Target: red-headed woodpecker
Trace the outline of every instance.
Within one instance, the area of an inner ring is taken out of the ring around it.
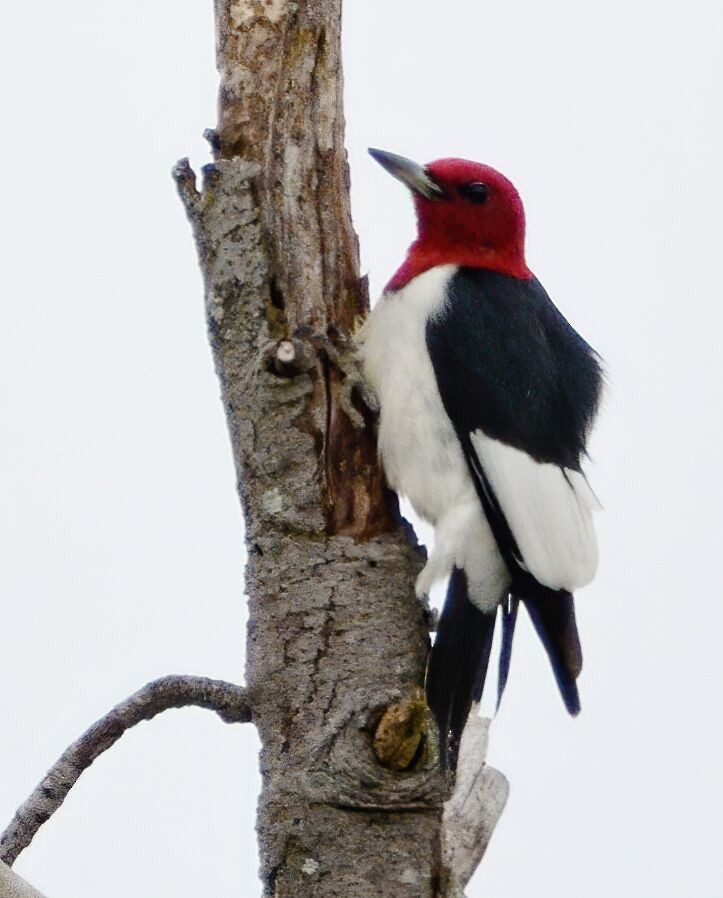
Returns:
[[[547,652],[568,711],[576,715],[580,707],[576,682],[582,663],[572,592],[590,582],[596,570],[597,552],[592,516],[598,504],[582,470],[587,438],[598,408],[602,385],[600,359],[559,312],[524,261],[525,221],[522,202],[512,182],[489,166],[459,159],[441,159],[424,167],[394,154],[370,149],[371,156],[413,192],[419,235],[359,334],[359,347],[365,374],[380,403],[379,449],[388,484],[411,502],[416,513],[435,527],[435,544],[417,583],[417,593],[426,596],[435,581],[451,577],[427,673],[427,699],[438,720],[443,757],[454,764],[459,740],[473,702],[481,698],[499,608],[502,622],[498,701],[506,684],[519,601],[524,603]]]

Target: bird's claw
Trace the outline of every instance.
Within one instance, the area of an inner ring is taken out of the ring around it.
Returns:
[[[429,578],[426,566],[420,573],[415,584],[415,594],[422,608],[424,619],[429,631],[434,633],[437,629],[439,616],[438,611],[430,606],[429,595],[431,590],[432,582]]]
[[[342,373],[343,377],[339,399],[340,406],[356,429],[364,429],[366,423],[363,416],[354,405],[353,398],[355,392],[362,400],[367,408],[374,413],[379,412],[379,403],[375,393],[364,377],[357,353],[356,347],[353,342],[344,344],[340,347],[331,341],[326,335],[315,334],[309,338],[313,344],[324,352],[331,363]]]

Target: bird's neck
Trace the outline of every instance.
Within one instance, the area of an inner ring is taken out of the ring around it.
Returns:
[[[417,276],[437,266],[450,264],[463,267],[484,269],[501,273],[509,276],[526,280],[532,279],[533,275],[525,263],[524,246],[514,243],[496,248],[476,245],[446,246],[419,238],[410,247],[404,262],[396,272],[385,288],[385,292],[395,292],[401,289]]]

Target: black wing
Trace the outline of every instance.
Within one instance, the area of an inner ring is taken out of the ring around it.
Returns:
[[[557,310],[539,281],[519,279],[480,269],[460,268],[450,281],[445,308],[427,323],[427,344],[445,409],[459,434],[469,434],[479,429],[488,436],[526,452],[535,459],[579,471],[588,433],[598,408],[603,383],[599,357]]]
[[[579,476],[586,440],[598,408],[602,387],[602,372],[598,356],[561,315],[537,279],[523,280],[484,270],[460,268],[451,279],[444,308],[428,321],[426,340],[443,404],[458,436],[492,530],[513,576],[511,609],[519,597],[524,600],[550,658],[568,710],[575,714],[580,708],[575,681],[582,663],[571,592],[539,581],[529,567],[519,543],[520,512],[512,508],[504,489],[495,491],[484,462],[472,441],[479,431],[493,441],[522,451],[534,461],[558,467],[561,489],[574,492],[570,477]],[[508,621],[501,663],[501,689],[507,676],[515,614]]]
[[[601,367],[597,355],[562,316],[537,280],[524,280],[484,270],[460,268],[451,279],[445,305],[427,324],[426,340],[442,401],[460,440],[495,537],[508,563],[523,573],[529,569],[518,544],[513,509],[506,508],[504,490],[497,495],[472,440],[478,431],[500,444],[521,450],[536,462],[553,464],[559,468],[561,490],[580,470],[587,437],[599,404],[602,385]]]

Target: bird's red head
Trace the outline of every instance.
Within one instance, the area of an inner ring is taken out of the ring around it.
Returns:
[[[440,159],[423,167],[403,157],[377,150],[370,150],[371,155],[386,169],[412,190],[417,214],[418,236],[409,249],[406,260],[387,286],[390,291],[399,290],[414,277],[437,265],[450,264],[496,271],[515,277],[527,279],[533,277],[526,265],[524,256],[525,220],[522,202],[513,184],[499,172],[486,165],[456,158]]]

